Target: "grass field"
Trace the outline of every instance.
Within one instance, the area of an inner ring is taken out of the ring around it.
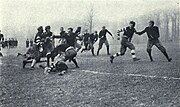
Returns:
[[[38,63],[34,70],[22,69],[22,58],[18,58],[13,54],[19,52],[25,52],[25,49],[20,48],[14,49],[4,49],[3,52],[6,55],[0,59],[0,106],[5,107],[180,107],[180,51],[180,47],[178,43],[166,43],[165,46],[169,54],[174,60],[171,62],[167,62],[165,58],[160,51],[158,51],[154,46],[153,51],[154,62],[150,62],[146,52],[145,44],[140,45],[136,45],[137,49],[137,56],[141,58],[141,61],[133,62],[131,59],[130,51],[128,50],[125,56],[116,58],[112,65],[109,61],[109,57],[105,53],[105,48],[100,52],[100,56],[91,56],[91,52],[81,53],[77,57],[80,68],[76,69],[72,63],[67,63],[70,69],[65,75],[61,76],[57,75],[57,73],[45,74],[42,69],[38,68]],[[119,46],[113,45],[115,46],[111,46],[111,53],[114,53],[119,50]]]

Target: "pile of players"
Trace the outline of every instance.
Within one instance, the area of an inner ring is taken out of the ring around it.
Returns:
[[[98,34],[96,30],[93,34],[89,34],[87,29],[82,35],[81,32],[81,27],[78,27],[76,31],[74,32],[73,33],[73,28],[68,28],[68,32],[65,32],[63,27],[60,28],[60,35],[55,35],[50,31],[51,27],[46,25],[45,29],[45,33],[42,26],[40,26],[37,30],[39,31],[36,35],[34,42],[35,43],[32,47],[28,49],[27,53],[23,55],[19,53],[18,56],[21,55],[27,59],[23,61],[23,69],[27,63],[31,63],[31,68],[34,69],[34,65],[38,62],[41,62],[41,57],[45,57],[48,59],[46,60],[48,69],[45,69],[49,71],[49,72],[54,71],[62,71],[67,70],[67,66],[64,62],[68,60],[69,60],[70,63],[71,61],[75,64],[77,68],[79,68],[78,64],[75,58],[77,54],[77,52],[81,49],[81,45],[76,41],[83,41],[84,47],[81,51],[82,52],[89,50],[91,50],[93,56],[94,54],[95,56],[94,49],[94,44],[98,39],[99,37],[99,46],[97,51],[97,55],[99,55],[99,53],[104,43],[106,45],[107,51],[107,55],[110,55],[109,49],[109,45],[108,40],[106,36],[107,32],[114,39],[113,35],[103,26],[101,31],[100,31],[98,36]],[[142,35],[143,33],[147,33],[148,39],[147,47],[147,51],[151,61],[153,61],[152,55],[151,54],[151,50],[154,45],[162,52],[169,62],[172,60],[168,55],[165,48],[164,47],[159,40],[160,34],[159,35],[159,30],[157,26],[154,26],[154,21],[149,21],[149,26],[144,29],[143,31],[139,32],[136,31],[135,27],[135,23],[134,21],[130,21],[129,26],[122,29],[118,30],[117,34],[118,36],[118,40],[122,40],[121,41],[121,46],[120,51],[115,54],[110,56],[110,62],[113,63],[114,58],[118,56],[123,56],[128,48],[131,50],[132,57],[133,61],[137,61],[141,59],[136,57],[135,48],[131,41],[134,34]],[[59,45],[55,47],[54,46],[54,39],[59,39]],[[60,57],[60,60],[56,61],[54,60],[58,57]],[[120,33],[123,32],[123,34],[120,39]],[[46,67],[40,66],[44,68]]]

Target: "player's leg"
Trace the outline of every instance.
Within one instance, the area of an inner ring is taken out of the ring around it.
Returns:
[[[37,52],[33,54],[33,57],[31,65],[31,69],[34,69],[35,64],[38,62],[40,62],[40,60],[42,56],[43,55],[39,52]]]
[[[75,64],[76,68],[79,68],[78,64],[75,58],[77,54],[77,53],[74,48],[72,48],[68,50],[65,52],[65,61],[68,60],[70,60]]]
[[[109,48],[109,44],[107,38],[104,42],[107,48],[107,55],[110,55]]]
[[[94,48],[92,40],[91,42],[90,40],[89,44],[93,57],[95,55],[94,52]]]
[[[86,50],[87,50],[88,46],[88,44],[85,40],[84,43],[85,48],[82,49],[81,53]]]
[[[32,59],[25,59],[27,60],[23,60],[23,68],[25,68],[26,64],[31,63],[32,63]]]
[[[126,42],[126,46],[131,50],[131,54],[133,59],[133,61],[137,61],[141,59],[136,57],[135,46],[130,42]]]
[[[151,61],[153,61],[152,55],[151,54],[152,48],[154,44],[154,41],[152,40],[148,40],[147,46],[147,50],[146,48],[148,54]]]
[[[72,62],[75,64],[76,68],[80,68],[75,58],[74,59],[73,57]]]
[[[120,51],[121,52],[118,52],[110,57],[110,62],[113,63],[114,58],[119,56],[123,56],[125,54],[127,47],[125,45],[121,44]]]
[[[97,53],[98,56],[100,51],[101,50],[104,43],[104,40],[102,39],[99,40],[99,45]]]
[[[76,40],[75,47],[78,49],[76,50],[77,52],[82,48],[81,45],[79,43],[78,44]]]
[[[155,45],[158,49],[162,52],[169,62],[171,62],[172,58],[169,58],[169,57],[164,46],[163,46],[159,40],[156,40]]]

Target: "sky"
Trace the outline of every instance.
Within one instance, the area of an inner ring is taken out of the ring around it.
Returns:
[[[104,21],[110,21],[108,22],[118,21],[118,22],[124,19],[131,18],[135,18],[141,15],[147,14],[149,12],[157,10],[169,9],[173,7],[177,7],[180,5],[176,4],[180,1],[178,0],[0,0],[0,29],[2,29],[6,27],[4,26],[9,26],[10,28],[14,26],[20,28],[24,26],[29,26],[50,25],[57,22],[60,24],[63,23],[79,22],[83,22],[87,17],[87,12],[91,9],[89,8],[93,7],[95,14],[94,19],[99,22]]]

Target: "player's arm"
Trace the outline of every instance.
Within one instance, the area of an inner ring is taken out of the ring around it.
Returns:
[[[146,27],[143,31],[139,32],[136,31],[135,33],[139,35],[141,35],[145,33],[146,31]]]
[[[59,35],[53,35],[53,38],[64,38]]]
[[[99,35],[99,36],[97,37],[102,38],[102,32],[101,34],[102,30],[101,32],[100,30]]]
[[[160,36],[159,29],[156,25],[156,31],[158,36]]]
[[[112,34],[112,33],[107,30],[106,30],[109,35],[112,35],[110,36],[114,39],[113,35]]]
[[[120,40],[120,33],[125,31],[127,29],[125,28],[121,28],[123,29],[118,29],[117,32],[117,36],[118,36],[117,40]]]
[[[124,32],[126,29],[127,28],[121,28],[123,29],[118,29],[117,32],[118,33]]]

